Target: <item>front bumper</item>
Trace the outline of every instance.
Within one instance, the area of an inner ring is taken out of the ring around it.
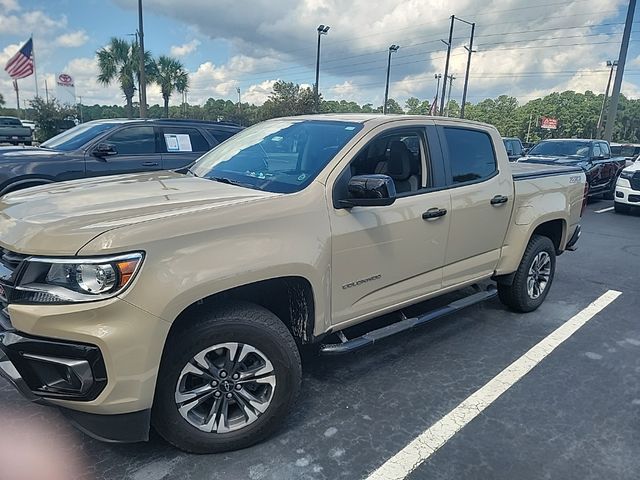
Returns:
[[[615,196],[615,202],[631,205],[634,205],[640,207],[640,190],[636,190],[632,189],[629,181],[624,179],[620,179],[616,187]],[[628,184],[628,186],[623,184],[624,183]]]
[[[166,337],[170,324],[118,298],[98,302],[69,305],[9,305],[10,323],[0,323],[0,375],[8,380],[28,399],[43,404],[58,406],[77,428],[100,440],[124,442],[141,441],[148,438],[150,416],[157,374]]]

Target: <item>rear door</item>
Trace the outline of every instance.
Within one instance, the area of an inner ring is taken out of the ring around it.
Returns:
[[[166,170],[173,170],[182,168],[189,165],[212,148],[204,136],[197,128],[192,127],[170,126],[160,127],[160,146],[162,153],[162,168]]]
[[[450,228],[443,272],[443,287],[447,287],[492,274],[499,259],[501,250],[510,220],[514,197],[511,171],[500,172],[495,146],[500,139],[491,136],[492,131],[479,126],[461,126],[457,123],[442,121],[438,128],[440,140],[445,158],[445,168],[447,172],[447,182],[451,198]]]
[[[124,125],[101,140],[99,144],[106,143],[112,145],[116,153],[106,156],[99,156],[95,155],[96,144],[87,152],[86,161],[86,176],[96,176],[161,170],[161,155],[157,149],[156,132],[153,126],[147,125]]]

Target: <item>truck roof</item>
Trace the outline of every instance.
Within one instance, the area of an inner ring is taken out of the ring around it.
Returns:
[[[283,118],[295,120],[293,119],[338,121],[373,124],[383,124],[391,121],[410,120],[443,120],[465,124],[472,124],[484,126],[490,126],[489,124],[475,121],[450,117],[417,115],[398,114],[363,113],[333,113],[329,114],[317,114],[285,117]]]

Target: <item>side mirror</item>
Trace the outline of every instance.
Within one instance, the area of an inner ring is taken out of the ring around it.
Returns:
[[[93,151],[93,155],[100,157],[112,156],[117,154],[117,150],[113,144],[105,143],[99,143]]]
[[[524,148],[522,151],[522,156],[524,156],[528,155],[530,148]]]
[[[387,206],[393,204],[396,199],[396,189],[392,178],[386,175],[377,174],[353,176],[349,181],[348,186],[348,198],[338,202],[344,208],[350,208],[356,206]]]

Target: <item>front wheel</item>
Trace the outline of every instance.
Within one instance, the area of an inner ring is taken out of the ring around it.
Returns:
[[[498,284],[498,291],[499,297],[503,304],[518,312],[530,312],[538,308],[544,301],[550,289],[554,277],[556,261],[555,245],[547,236],[534,235],[529,242],[517,271],[516,271],[511,285]]]
[[[292,408],[301,383],[301,362],[297,346],[287,327],[270,311],[253,304],[239,303],[227,305],[203,315],[168,341],[158,378],[155,402],[152,414],[152,423],[158,433],[170,443],[182,450],[195,453],[215,453],[245,448],[266,438],[283,424],[283,420]]]

